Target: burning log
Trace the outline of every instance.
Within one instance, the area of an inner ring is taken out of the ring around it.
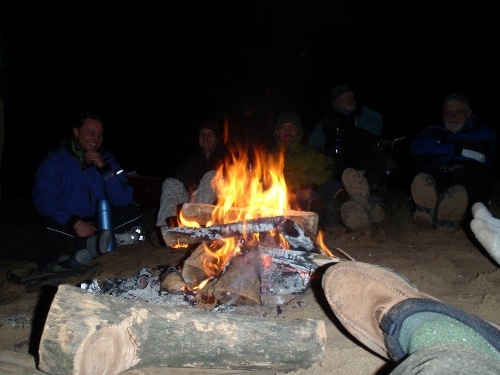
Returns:
[[[103,294],[92,293],[69,285],[60,285],[47,316],[39,347],[39,369],[52,375],[81,374],[118,374],[128,369],[137,369],[149,367],[193,368],[243,370],[268,370],[287,372],[309,367],[324,356],[326,341],[326,329],[324,321],[311,319],[283,320],[232,314],[224,314],[188,309],[176,309],[166,306],[128,300]]]
[[[185,219],[196,222],[205,227],[212,218],[212,213],[216,206],[208,204],[194,203],[185,203],[182,207],[182,214]],[[305,211],[287,210],[282,215],[287,219],[292,220],[302,227],[305,231],[309,232],[313,235],[317,235],[318,231],[318,222],[319,218],[317,213]],[[231,208],[226,214],[225,219],[230,222],[237,221],[242,217],[247,210],[242,208]],[[263,210],[258,210],[252,213],[254,217],[266,217],[270,216],[270,213]]]
[[[190,244],[206,241],[213,241],[226,238],[241,236],[245,233],[252,233],[267,232],[276,229],[284,220],[283,215],[269,218],[260,218],[226,224],[198,228],[186,227],[176,227],[172,228],[166,227],[161,227],[161,232],[166,245],[169,246],[175,246],[177,243]]]
[[[182,277],[186,283],[189,288],[195,287],[205,280],[211,277],[211,275],[207,274],[207,268],[203,266],[208,263],[212,263],[214,261],[212,257],[206,251],[203,244],[200,244],[193,252],[185,262],[182,268]]]
[[[230,263],[215,285],[214,287],[213,294],[217,301],[223,304],[232,305],[261,305],[261,296],[260,298],[261,286],[260,278],[261,272],[261,261],[259,251],[250,251],[244,255],[236,256],[232,258]]]
[[[295,249],[301,249],[305,251],[310,251],[320,253],[322,252],[314,240],[295,222],[282,216],[267,218],[260,218],[226,224],[200,228],[184,227],[162,227],[161,232],[167,246],[174,246],[179,243],[186,244],[191,244],[206,241],[213,241],[225,238],[241,236],[245,234],[260,233],[267,232],[272,230],[279,229],[286,241]]]
[[[302,228],[295,222],[291,220],[287,219],[279,226],[280,231],[283,235],[287,242],[295,249],[302,249],[305,251],[313,251],[319,254],[321,251],[314,240],[306,234]]]

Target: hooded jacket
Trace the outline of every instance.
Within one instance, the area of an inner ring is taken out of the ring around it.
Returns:
[[[284,168],[283,173],[288,190],[294,190],[298,189],[303,185],[308,185],[315,184],[319,186],[327,181],[332,179],[335,174],[336,164],[333,158],[317,151],[315,148],[306,146],[301,143],[299,139],[287,147],[278,141],[272,152],[274,158],[279,158],[280,152],[284,152]]]
[[[99,170],[94,164],[88,165],[83,162],[83,153],[77,148],[74,140],[64,140],[62,144],[43,159],[36,172],[32,192],[32,199],[40,215],[55,220],[58,224],[71,226],[80,218],[95,217],[97,200],[107,198],[113,206],[128,206],[133,200],[133,189],[115,157],[108,151],[101,147],[100,152],[106,165]]]

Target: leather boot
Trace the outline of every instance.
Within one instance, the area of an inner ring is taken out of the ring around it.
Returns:
[[[384,335],[379,323],[383,317],[394,305],[408,298],[425,298],[434,299],[434,297],[421,293],[412,285],[401,276],[381,267],[354,261],[348,261],[339,263],[328,268],[323,277],[322,284],[328,303],[339,320],[346,329],[350,333],[366,347],[385,358],[390,358],[384,340]]]
[[[343,204],[340,208],[340,213],[343,223],[350,231],[355,232],[370,229],[371,225],[371,219],[367,211],[358,203],[354,201],[350,200]]]
[[[500,327],[496,324],[486,321],[447,304],[429,295],[422,293],[403,276],[378,266],[354,261],[348,261],[331,266],[324,274],[322,284],[328,302],[336,316],[347,330],[366,347],[386,358],[399,361],[406,357],[414,332],[439,318],[437,324],[442,324],[443,318],[451,321],[450,330],[458,334],[460,338],[457,342],[473,342],[478,337],[492,347],[495,354],[500,350]],[[434,328],[428,332],[428,339],[439,344],[441,339],[435,339]],[[468,327],[465,334],[456,330],[460,326]],[[484,345],[480,344],[480,350],[484,350]]]
[[[364,176],[363,171],[359,171],[352,168],[346,168],[342,174],[341,179],[342,184],[350,199],[363,207],[369,215],[372,223],[375,224],[380,224],[384,222],[385,216],[384,207],[372,197],[367,180]]]

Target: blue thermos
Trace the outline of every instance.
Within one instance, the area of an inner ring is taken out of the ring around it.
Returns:
[[[107,250],[108,252],[116,250],[116,246],[114,232],[114,228],[112,220],[112,208],[110,203],[108,199],[101,199],[97,201],[97,207],[96,211],[97,225],[98,230],[110,230],[111,232],[110,240],[109,245]]]

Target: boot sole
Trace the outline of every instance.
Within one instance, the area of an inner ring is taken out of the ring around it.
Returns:
[[[341,206],[340,211],[341,216],[343,224],[350,230],[354,232],[369,229],[371,226],[371,220],[369,215],[363,207],[358,203],[354,201],[348,201]]]
[[[427,173],[420,173],[415,176],[412,182],[411,187],[411,195],[413,200],[416,205],[432,210],[436,208],[437,203],[437,199],[438,193],[435,182],[431,175]]]
[[[433,220],[431,215],[422,208],[418,207],[417,208],[413,215],[413,222],[418,226],[427,229],[432,229],[433,227]]]
[[[341,179],[344,188],[351,200],[355,201],[363,207],[369,215],[372,222],[376,224],[384,221],[385,217],[385,213],[383,207],[373,199],[366,179],[362,173],[352,168],[346,168],[342,174]]]
[[[460,185],[455,185],[446,190],[439,204],[437,212],[437,216],[438,220],[447,221],[460,221],[463,217],[466,211],[468,203],[468,198],[466,189]]]

